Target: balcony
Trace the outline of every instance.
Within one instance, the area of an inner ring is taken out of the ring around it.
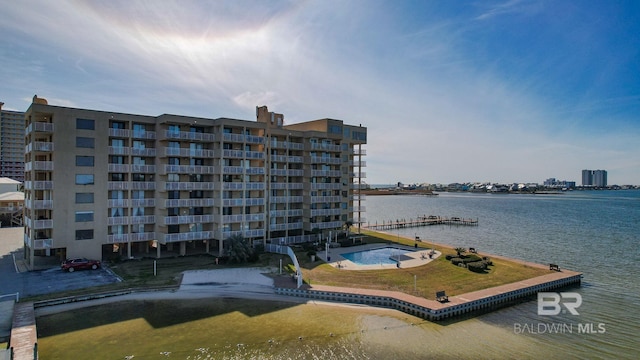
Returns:
[[[338,170],[311,170],[311,176],[316,177],[340,177],[342,176],[342,172]]]
[[[129,242],[130,238],[129,239],[129,234],[112,234],[107,236],[107,242],[111,244],[114,243],[122,243]]]
[[[127,147],[117,147],[109,146],[108,153],[111,155],[130,155],[131,151],[131,148]]]
[[[108,217],[108,225],[126,225],[130,224],[130,217],[126,216],[119,216],[117,217]]]
[[[301,196],[284,196],[280,197],[276,196],[271,196],[270,198],[270,202],[273,203],[299,203],[303,202],[303,197]]]
[[[319,209],[311,210],[311,216],[325,216],[338,215],[342,214],[342,210],[338,208],[337,209],[333,208],[335,209]]]
[[[33,123],[29,124],[25,131],[25,136],[27,136],[32,132],[49,133],[53,133],[54,131],[54,124],[52,123],[38,122],[31,122]]]
[[[35,200],[25,199],[25,207],[31,209],[53,209],[53,200]]]
[[[265,184],[261,182],[245,182],[247,183],[239,182],[227,182],[223,183],[223,190],[264,190],[265,188]]]
[[[36,142],[38,141],[27,144],[25,147],[25,153],[28,153],[32,151],[45,152],[53,152],[54,150],[54,143],[52,142]]]
[[[129,207],[130,205],[130,200],[128,199],[109,199],[108,202],[108,207],[113,208],[120,208]]]
[[[133,233],[129,234],[129,240],[133,242],[134,241],[144,241],[155,240],[156,236],[155,232],[144,232],[140,233]]]
[[[164,217],[164,225],[188,224],[199,223],[209,223],[214,221],[214,215],[186,215],[184,216],[168,216]]]
[[[192,165],[194,166],[186,165],[164,165],[164,173],[194,174],[212,174],[215,170],[215,166],[208,166]]]
[[[155,140],[156,138],[156,133],[155,131],[141,130],[137,130],[135,129],[131,131],[131,137],[137,139],[142,139]]]
[[[155,216],[153,215],[147,215],[145,216],[132,216],[130,222],[132,224],[155,224]]]
[[[135,156],[142,156],[155,157],[156,155],[156,149],[154,148],[131,148],[130,153]]]
[[[312,228],[325,229],[331,229],[342,228],[342,227],[344,223],[340,221],[332,221],[334,222],[330,222],[312,223],[311,226]]]
[[[53,161],[32,161],[34,162],[29,162],[25,163],[25,171],[29,171],[33,170],[40,171],[53,171],[54,169],[54,165]]]
[[[308,158],[308,162],[312,163],[333,164],[339,164],[343,163],[341,158],[331,157],[325,157],[311,156],[309,157]]]
[[[36,250],[53,248],[53,239],[48,238],[46,239],[31,239],[28,235],[24,234],[24,244],[28,247],[30,247]]]
[[[165,200],[165,208],[176,207],[209,207],[215,205],[216,199],[210,198],[203,199],[171,199]]]
[[[156,202],[154,198],[151,198],[147,199],[130,199],[131,207],[155,207]]]
[[[118,181],[109,181],[108,184],[108,190],[129,190],[130,188],[130,182]]]
[[[354,167],[366,167],[366,161],[362,161],[354,160],[352,161],[350,161],[350,165]]]
[[[202,231],[200,232],[189,232],[183,233],[165,234],[161,234],[161,240],[163,243],[184,241],[201,240],[210,239],[214,236],[212,231]]]
[[[109,128],[109,136],[111,137],[115,137],[126,138],[130,137],[130,135],[131,131],[127,129],[121,129]]]
[[[214,190],[216,184],[209,182],[164,182],[164,186],[160,187],[166,190]]]
[[[236,235],[240,235],[246,238],[263,237],[265,233],[264,229],[251,229],[249,230],[225,231],[223,231],[223,238],[227,238]]]
[[[340,183],[312,183],[311,186],[311,190],[338,190],[342,188],[342,184]]]
[[[127,164],[108,164],[108,172],[124,173],[130,171],[129,165]]]
[[[53,188],[53,181],[26,181],[25,180],[24,185],[25,190],[52,190]]]
[[[280,231],[291,230],[302,229],[303,227],[303,222],[299,221],[301,222],[284,223],[280,224],[271,224],[269,225],[270,231]]]
[[[53,229],[53,220],[51,219],[31,220],[31,218],[24,216],[25,224],[28,228],[35,229]]]
[[[214,134],[206,133],[202,133],[190,132],[178,131],[180,132],[166,130],[164,133],[166,138],[169,139],[192,140],[208,142],[211,142],[215,140]]]
[[[311,199],[311,203],[328,203],[339,202],[343,201],[343,197],[339,196],[312,196]]]
[[[156,167],[157,166],[153,165],[131,164],[133,165],[130,165],[131,171],[131,172],[136,173],[155,173],[156,171]]]
[[[193,157],[210,158],[214,157],[214,150],[204,149],[200,149],[178,148],[164,148],[164,155],[167,156]]]
[[[342,151],[342,146],[340,145],[333,144],[315,143],[311,143],[311,150],[317,150],[336,151]]]
[[[133,190],[155,190],[156,186],[156,182],[148,182],[134,181],[133,183],[132,181],[130,188]]]

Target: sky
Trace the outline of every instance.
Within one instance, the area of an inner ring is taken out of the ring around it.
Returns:
[[[0,97],[4,110],[26,111],[35,93],[53,105],[147,115],[174,114],[211,118],[228,117],[255,121],[255,107],[264,105],[285,116],[285,125],[328,117],[367,127],[366,182],[370,184],[478,182],[506,183],[525,182],[541,183],[548,178],[580,182],[582,169],[607,169],[609,184],[640,184],[640,1],[499,0],[457,1],[330,0],[298,1],[64,1],[0,0]]]

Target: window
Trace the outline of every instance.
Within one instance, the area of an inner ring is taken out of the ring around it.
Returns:
[[[75,194],[76,198],[75,202],[76,204],[87,203],[94,203],[94,193],[77,193]]]
[[[144,137],[146,130],[146,126],[143,124],[133,124],[133,132],[135,137]]]
[[[180,181],[179,176],[179,174],[167,174],[167,181],[170,182],[178,182]]]
[[[94,183],[94,175],[92,174],[76,174],[76,185],[93,185]]]
[[[85,119],[77,118],[76,121],[76,129],[93,130],[95,130],[95,120],[89,119]]]
[[[180,165],[180,159],[177,157],[169,157],[168,160],[168,164],[171,165]]]
[[[178,125],[169,125],[168,133],[169,132],[171,134],[179,134],[180,132],[180,126]]]
[[[111,139],[111,146],[115,148],[120,148],[124,147],[124,140],[122,139]]]
[[[133,173],[132,176],[132,180],[138,182],[142,182],[146,181],[146,179],[145,174],[137,173]]]
[[[110,181],[126,181],[125,178],[125,174],[123,173],[111,173],[110,176]]]
[[[76,212],[75,213],[75,221],[78,222],[88,222],[93,221],[94,217],[94,212],[92,211],[78,211]]]
[[[86,166],[93,167],[94,165],[94,156],[76,156],[76,166]]]
[[[136,149],[145,149],[146,145],[144,141],[136,140],[134,140],[133,143],[133,148]]]
[[[125,123],[123,122],[115,121],[111,123],[111,128],[116,129],[124,129],[125,127]]]
[[[180,191],[176,190],[172,190],[167,192],[168,194],[168,199],[180,199]]]
[[[110,163],[113,164],[124,164],[124,157],[122,156],[111,156]]]
[[[95,140],[94,138],[82,137],[76,137],[76,147],[81,148],[94,148],[95,146]]]
[[[88,229],[86,230],[76,230],[76,232],[75,237],[76,235],[76,240],[88,240],[93,239],[94,235],[94,230],[92,229]]]

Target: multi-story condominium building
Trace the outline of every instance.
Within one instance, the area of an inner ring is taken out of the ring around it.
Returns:
[[[608,186],[607,185],[607,170],[582,170],[582,186],[604,187]]]
[[[24,136],[25,120],[23,112],[1,110],[4,103],[0,102],[0,177],[7,177],[20,182],[24,181]]]
[[[183,255],[190,252],[225,253],[225,239],[238,234],[253,241],[281,243],[320,232],[342,229],[347,223],[363,223],[361,196],[357,193],[362,180],[367,132],[365,127],[344,124],[341,120],[327,119],[284,125],[284,115],[269,112],[266,106],[257,108],[257,121],[222,118],[212,119],[173,115],[147,116],[52,106],[43,99],[35,97],[26,114],[25,192],[25,242],[30,263],[38,256],[85,257],[97,258],[115,252],[128,257],[148,254],[159,257],[167,253]]]

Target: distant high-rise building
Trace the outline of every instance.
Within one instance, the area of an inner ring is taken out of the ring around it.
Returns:
[[[20,182],[24,181],[24,143],[25,121],[23,112],[1,110],[4,103],[0,102],[0,177],[7,177]]]
[[[582,170],[582,186],[604,187],[608,186],[607,185],[607,170]]]

